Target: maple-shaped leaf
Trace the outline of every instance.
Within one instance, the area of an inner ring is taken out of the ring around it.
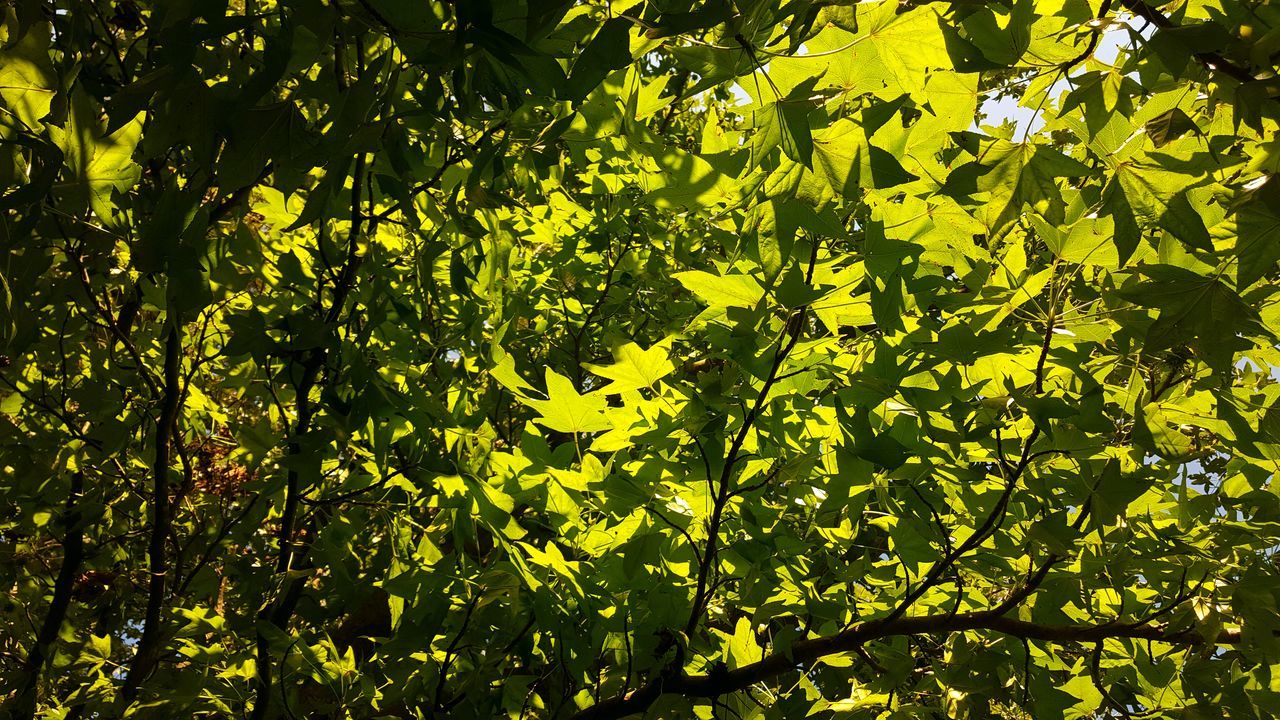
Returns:
[[[1158,309],[1159,315],[1146,331],[1147,351],[1167,349],[1182,344],[1191,345],[1209,366],[1221,369],[1230,365],[1233,352],[1242,345],[1241,334],[1256,334],[1264,329],[1259,325],[1257,313],[1216,276],[1204,276],[1184,268],[1168,265],[1148,265],[1140,270],[1148,279],[1122,289],[1119,294],[1125,299],[1140,306]]]
[[[773,148],[780,146],[787,157],[806,167],[812,168],[813,140],[807,116],[815,107],[812,97],[818,77],[814,76],[796,86],[784,97],[777,97],[773,102],[758,102],[758,107],[752,112],[756,130],[751,141],[756,164],[761,164]]]
[[[628,343],[614,351],[616,363],[608,366],[591,364],[583,364],[590,372],[613,381],[599,391],[608,394],[617,394],[643,388],[652,388],[657,381],[673,372],[675,368],[669,359],[667,350],[660,346],[654,346],[646,350],[635,343]]]
[[[1238,237],[1235,248],[1238,263],[1237,278],[1237,288],[1242,290],[1260,279],[1275,266],[1280,257],[1280,183],[1272,179],[1254,192],[1248,201],[1239,207],[1236,214],[1236,221]]]
[[[1087,166],[1053,149],[1032,143],[1015,143],[1004,139],[976,138],[977,142],[974,148],[975,160],[955,170],[947,180],[944,190],[957,199],[966,199],[981,206],[977,216],[993,232],[1018,216],[1024,205],[1028,205],[1051,223],[1062,224],[1065,206],[1062,192],[1057,184],[1057,178],[1086,176],[1092,171]],[[972,143],[975,138],[964,138]]]
[[[34,127],[48,113],[58,87],[58,77],[49,56],[49,37],[47,25],[40,25],[18,38],[9,37],[0,53],[0,100],[7,109],[21,124]]]
[[[603,396],[592,394],[580,395],[570,380],[548,367],[545,372],[548,400],[537,400],[521,398],[521,401],[538,411],[541,415],[534,421],[554,431],[569,433],[584,433],[608,430],[613,427],[604,414],[607,403]]]
[[[1190,247],[1211,250],[1213,245],[1200,213],[1192,206],[1186,192],[1193,177],[1185,173],[1168,170],[1153,162],[1137,160],[1122,163],[1116,168],[1115,181],[1119,186],[1133,216],[1139,223],[1161,227]]]
[[[630,50],[630,35],[633,25],[630,21],[620,17],[615,17],[603,23],[597,33],[586,46],[575,62],[567,81],[568,95],[571,100],[580,101],[613,71],[628,66],[632,60]]]
[[[743,667],[761,659],[761,650],[749,619],[743,617],[738,619],[732,635],[722,632],[718,633],[724,637],[726,644],[724,653],[726,662],[729,668]]]
[[[500,348],[495,348],[493,355],[495,363],[489,372],[491,377],[502,386],[518,397],[527,396],[534,388],[524,378],[520,376],[515,367],[515,361],[513,357]]]
[[[867,135],[875,129],[846,118],[837,121],[813,138],[814,173],[824,179],[834,192],[849,198],[859,197],[863,188],[888,188],[911,181],[916,178],[906,171],[899,160],[887,151],[871,144]]]
[[[920,260],[940,266],[965,266],[973,259],[983,259],[988,254],[974,243],[974,236],[985,233],[986,227],[975,219],[952,199],[944,195],[935,195],[926,200],[909,196],[903,197],[897,202],[886,202],[875,205],[882,215],[884,238],[915,244],[924,248]]]
[[[675,274],[673,277],[707,304],[713,307],[754,307],[764,295],[764,290],[756,280],[749,275],[731,274],[720,276],[701,271],[688,271]]]
[[[63,153],[66,163],[66,181],[54,184],[54,190],[62,193],[68,203],[75,205],[86,203],[105,224],[114,224],[116,215],[113,192],[123,192],[133,187],[141,177],[141,168],[131,159],[141,137],[145,113],[139,113],[132,119],[108,135],[103,135],[103,129],[91,100],[84,94],[73,95],[72,110],[64,128],[50,127],[49,131],[56,144]]]
[[[1140,87],[1134,80],[1115,70],[1109,70],[1104,72],[1098,71],[1085,73],[1077,79],[1075,88],[1065,95],[1059,112],[1065,114],[1077,109],[1081,112],[1088,137],[1093,140],[1109,126],[1118,120],[1124,122],[1133,114],[1132,95],[1140,91]]]
[[[1116,269],[1120,264],[1120,247],[1115,241],[1115,219],[1109,216],[1081,218],[1066,229],[1052,226],[1036,215],[1031,215],[1029,219],[1037,234],[1055,256],[1066,262],[1100,266]]]

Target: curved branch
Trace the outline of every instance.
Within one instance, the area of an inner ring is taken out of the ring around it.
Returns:
[[[1082,52],[1075,57],[1061,64],[1061,69],[1064,73],[1068,72],[1077,65],[1092,56],[1096,50],[1101,32],[1099,26],[1092,26],[1092,31],[1086,47]],[[1109,13],[1112,2],[1112,0],[1104,0],[1095,19],[1102,20]]]
[[[70,494],[67,499],[62,519],[66,532],[62,543],[64,552],[62,564],[54,584],[53,596],[32,648],[28,652],[19,675],[18,690],[8,707],[11,717],[22,720],[35,717],[40,680],[54,644],[65,621],[72,601],[76,581],[85,557],[84,536],[80,504],[84,483],[83,473],[78,471],[72,475]]]
[[[154,670],[160,658],[164,605],[168,576],[170,569],[166,546],[171,524],[171,513],[168,482],[168,476],[172,455],[172,441],[178,415],[181,411],[181,352],[182,332],[180,318],[172,317],[168,320],[163,371],[163,403],[157,420],[151,504],[151,525],[148,552],[148,567],[149,571],[148,598],[141,637],[126,676],[122,695],[128,704],[135,699],[141,685]]]
[[[363,259],[359,252],[358,236],[364,219],[360,209],[363,176],[365,172],[365,153],[356,154],[352,179],[351,202],[351,225],[347,240],[347,255],[341,272],[333,289],[332,303],[324,315],[325,323],[332,325],[340,317]],[[301,439],[310,430],[315,411],[309,397],[317,383],[328,356],[328,346],[321,346],[308,354],[302,364],[302,376],[295,388],[296,418],[287,449],[288,457],[296,457],[303,451]],[[289,468],[286,477],[285,495],[277,537],[278,550],[276,574],[288,578],[296,557],[305,551],[295,545],[302,479],[297,466]],[[285,580],[284,589],[274,601],[265,602],[258,612],[259,621],[269,623],[282,630],[286,628],[301,595],[302,577]],[[256,696],[250,716],[253,720],[262,720],[268,711],[273,683],[271,673],[270,644],[260,629],[256,638],[256,651],[258,675]],[[323,307],[323,296],[318,294],[316,306]]]
[[[796,672],[825,656],[854,651],[867,642],[887,637],[924,635],[987,630],[1022,639],[1054,643],[1096,643],[1109,638],[1141,639],[1178,645],[1235,644],[1241,640],[1239,630],[1225,630],[1212,640],[1202,637],[1193,630],[1173,630],[1161,624],[1141,624],[1043,625],[984,612],[932,615],[866,621],[836,635],[795,642],[787,653],[774,653],[746,666],[713,674],[656,678],[635,691],[608,699],[571,716],[570,720],[616,720],[645,711],[664,694],[681,695],[688,698],[710,698],[746,689],[756,684],[790,672]]]
[[[1251,71],[1225,58],[1222,54],[1215,52],[1199,52],[1192,55],[1211,72],[1224,74],[1242,83],[1254,82],[1258,80]],[[1161,12],[1141,0],[1121,0],[1121,4],[1127,9],[1163,31],[1180,27]]]
[[[745,414],[742,425],[730,444],[719,479],[718,487],[707,531],[708,538],[698,570],[695,594],[689,618],[686,624],[685,633],[691,636],[696,629],[710,599],[711,594],[708,584],[709,575],[715,564],[720,528],[725,507],[732,498],[731,485],[733,477],[733,469],[738,460],[744,443],[767,404],[771,390],[779,380],[779,372],[783,364],[798,342],[807,317],[808,304],[799,307],[788,318],[784,333],[785,340],[776,350],[769,372],[751,409]],[[806,283],[811,283],[820,243],[815,239],[812,246],[805,279]]]
[[[939,583],[948,572],[964,555],[977,548],[997,531],[1004,519],[1009,504],[1020,480],[1032,461],[1037,455],[1030,451],[1042,433],[1038,426],[1033,429],[1024,442],[1019,460],[1009,473],[1005,481],[1005,486],[997,502],[977,529],[959,545],[945,555],[943,559],[932,567],[923,580],[915,589],[908,592],[886,619],[893,620],[903,616],[919,598]],[[1057,315],[1051,312],[1048,317],[1037,361],[1034,384],[1034,394],[1039,395],[1043,393],[1047,357],[1051,348],[1052,337]]]

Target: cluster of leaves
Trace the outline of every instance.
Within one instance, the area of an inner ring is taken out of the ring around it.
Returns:
[[[1276,717],[1280,634],[1278,340],[1280,325],[1279,7],[1259,0],[1007,0],[1000,2],[692,0],[333,0],[47,0],[6,5],[0,31],[0,470],[0,712],[10,717],[696,718]],[[1018,122],[986,123],[995,102],[1020,105]]]

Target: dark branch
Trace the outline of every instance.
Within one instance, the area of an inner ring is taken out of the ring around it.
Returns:
[[[1194,54],[1195,58],[1211,72],[1224,74],[1241,83],[1253,82],[1259,80],[1249,70],[1225,58],[1222,54],[1215,52],[1199,52]],[[1121,0],[1121,4],[1136,15],[1162,30],[1177,29],[1179,26],[1161,12],[1141,0]]]
[[[809,306],[803,304],[788,319],[785,330],[785,341],[775,352],[775,356],[765,381],[752,407],[744,417],[742,425],[732,441],[723,466],[708,528],[708,537],[698,572],[695,594],[690,615],[685,629],[686,635],[692,635],[700,620],[709,598],[707,582],[711,571],[715,565],[720,529],[724,508],[732,497],[731,487],[734,468],[744,443],[768,401],[771,390],[778,381],[780,368],[799,340]],[[811,282],[819,246],[816,238],[812,245],[805,282]]]
[[[611,698],[573,715],[569,720],[615,720],[643,712],[665,693],[692,698],[711,698],[739,691],[788,673],[802,671],[804,667],[826,656],[853,651],[867,642],[887,637],[947,634],[957,632],[986,630],[1022,639],[1053,643],[1094,643],[1111,638],[1141,639],[1178,645],[1233,644],[1240,642],[1240,631],[1228,630],[1211,639],[1202,637],[1193,630],[1175,630],[1165,625],[1112,623],[1062,626],[1037,624],[987,612],[933,615],[866,621],[836,635],[795,642],[786,653],[774,653],[757,662],[731,670],[705,675],[656,678],[633,692]]]
[[[181,375],[180,371],[182,331],[180,319],[175,316],[167,320],[163,377],[163,402],[156,426],[155,452],[152,470],[153,477],[150,538],[148,550],[149,566],[148,598],[142,634],[122,690],[125,702],[133,702],[140,686],[153,671],[159,659],[162,642],[162,619],[169,568],[166,550],[171,521],[169,502],[168,474],[171,461],[173,434],[181,407]]]
[[[66,528],[63,543],[63,560],[54,584],[53,597],[36,637],[36,641],[24,661],[17,690],[8,711],[15,720],[28,720],[35,716],[40,679],[51,650],[65,621],[71,602],[76,580],[84,559],[84,532],[79,504],[84,484],[83,472],[76,472],[72,477],[70,490],[62,517],[62,524]]]

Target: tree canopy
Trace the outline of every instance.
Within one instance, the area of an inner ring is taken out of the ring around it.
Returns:
[[[0,715],[12,718],[702,718],[1270,718],[1280,715],[1280,409],[1280,139],[1280,6],[1260,0],[955,0],[430,0],[17,0],[2,9],[0,66]]]

